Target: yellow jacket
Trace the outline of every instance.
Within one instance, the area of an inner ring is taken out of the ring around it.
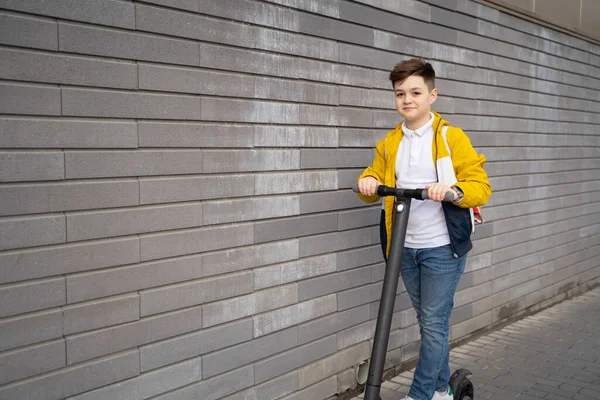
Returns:
[[[472,248],[470,237],[472,230],[472,221],[470,208],[484,205],[490,197],[492,191],[487,174],[484,169],[485,157],[474,150],[468,137],[460,128],[452,127],[437,113],[433,112],[434,143],[432,147],[432,156],[441,183],[458,186],[462,191],[464,196],[460,202],[455,205],[451,203],[442,203],[445,214],[452,246],[455,253],[461,256]],[[397,127],[389,132],[376,146],[376,154],[372,165],[361,174],[359,179],[370,175],[386,186],[396,187],[395,169],[397,152],[403,136],[402,122]],[[385,254],[389,252],[389,239],[391,235],[394,197],[384,197],[385,223],[385,234],[386,247]],[[379,196],[366,196],[359,194],[359,198],[368,203],[379,201]],[[444,125],[447,126],[446,134],[442,134]]]

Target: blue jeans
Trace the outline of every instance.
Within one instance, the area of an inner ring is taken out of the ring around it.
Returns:
[[[420,328],[421,342],[419,353],[419,360],[414,375],[414,379],[409,392],[409,396],[417,400],[430,400],[434,394],[435,390],[447,390],[450,377],[448,335],[449,337],[449,320],[454,303],[454,296],[457,285],[466,265],[466,255],[457,258],[449,245],[434,248],[418,249],[405,248],[401,268],[401,275],[416,312]]]

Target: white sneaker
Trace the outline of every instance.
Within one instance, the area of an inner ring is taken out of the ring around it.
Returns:
[[[432,396],[432,400],[454,400],[453,394],[451,388],[448,388],[446,392],[444,393],[443,394],[437,391],[435,392],[433,398]]]

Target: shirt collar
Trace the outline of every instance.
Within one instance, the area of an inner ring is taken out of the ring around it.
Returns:
[[[410,137],[414,134],[421,137],[430,129],[431,129],[434,121],[434,117],[433,113],[430,112],[430,118],[426,124],[416,130],[413,131],[406,127],[406,125],[405,120],[402,124],[402,130],[404,134],[405,135]]]

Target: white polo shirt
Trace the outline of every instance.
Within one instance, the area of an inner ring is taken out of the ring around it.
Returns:
[[[432,149],[434,136],[433,127],[434,117],[432,113],[430,120],[423,126],[414,131],[407,128],[404,123],[402,124],[403,136],[398,149],[396,163],[396,187],[409,189],[422,188],[438,181],[432,155]],[[412,199],[411,206],[405,242],[405,247],[414,248],[428,248],[444,246],[450,243],[447,227],[441,203],[428,200],[423,201]]]

